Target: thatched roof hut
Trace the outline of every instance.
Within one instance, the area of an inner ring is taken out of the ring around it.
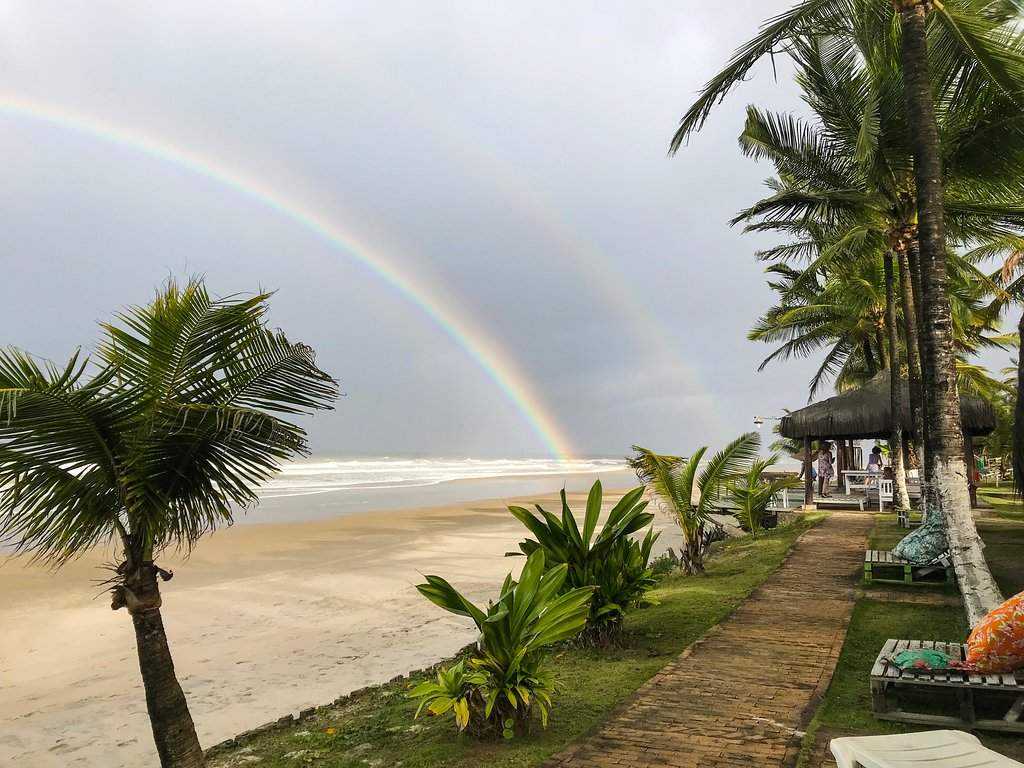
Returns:
[[[780,434],[788,438],[883,439],[889,436],[891,429],[890,382],[887,370],[878,374],[863,386],[791,412],[780,420]],[[995,415],[990,405],[978,397],[960,396],[962,425],[966,434],[973,437],[989,434],[995,427]],[[908,383],[904,379],[903,409],[901,416],[904,433],[913,437],[913,431],[909,403]]]

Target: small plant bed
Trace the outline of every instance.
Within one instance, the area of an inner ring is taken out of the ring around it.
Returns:
[[[955,605],[932,605],[874,599],[874,595],[899,590],[921,594],[920,588],[878,585],[875,589],[868,588],[856,604],[833,679],[809,727],[800,766],[817,766],[815,745],[827,751],[827,739],[834,736],[867,735],[919,731],[926,726],[877,719],[873,711],[869,679],[877,658],[888,640],[895,638],[909,638],[958,644],[963,642],[969,632],[961,606]],[[986,558],[1004,594],[1011,595],[1024,589],[1024,523],[990,518],[978,520],[978,528],[986,544]],[[1024,740],[1018,735],[979,730],[978,735],[987,747],[1018,760],[1024,760]],[[890,549],[907,531],[896,526],[895,515],[879,515],[868,545],[877,549]],[[958,714],[958,708],[933,707],[931,714]],[[952,587],[938,587],[935,591],[955,592]]]
[[[881,719],[969,729],[973,728],[1024,733],[1024,722],[1021,717],[1024,706],[1024,674],[969,674],[958,670],[902,669],[888,662],[889,658],[904,650],[935,649],[958,661],[966,658],[966,648],[960,643],[888,639],[882,648],[871,671],[870,682],[874,715]]]
[[[895,556],[891,551],[870,549],[865,552],[864,569],[864,582],[870,584],[874,582],[902,584],[910,586],[930,586],[954,583],[954,576],[949,560],[944,558],[937,562],[925,565],[914,564]]]
[[[663,578],[650,594],[656,604],[627,614],[617,644],[606,649],[568,644],[552,648],[547,667],[559,685],[545,730],[537,720],[525,733],[512,739],[478,738],[469,733],[457,734],[449,717],[414,716],[418,703],[409,698],[410,687],[435,679],[434,673],[422,672],[316,709],[300,721],[266,729],[241,745],[219,749],[208,760],[210,768],[257,765],[261,768],[293,768],[298,765],[346,768],[401,765],[405,768],[524,768],[537,765],[601,723],[611,710],[686,648],[732,612],[738,604],[780,566],[798,536],[824,517],[812,514],[755,538],[746,537],[723,542],[709,559],[705,576],[687,577],[674,573]]]

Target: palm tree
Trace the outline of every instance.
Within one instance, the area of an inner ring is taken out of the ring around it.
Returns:
[[[759,319],[748,335],[751,340],[781,344],[760,363],[759,371],[775,360],[809,356],[823,350],[826,356],[808,385],[810,400],[830,377],[834,377],[837,389],[859,386],[877,374],[886,358],[882,338],[884,330],[884,298],[879,261],[861,259],[839,270],[816,270],[817,274],[795,269],[786,264],[772,264],[767,270],[775,279],[769,281],[769,286],[780,295],[780,300]]]
[[[760,530],[765,513],[775,496],[785,489],[799,487],[803,483],[798,479],[790,475],[771,478],[766,478],[765,473],[780,460],[779,454],[774,453],[766,458],[753,461],[744,476],[739,479],[729,482],[727,486],[730,496],[737,506],[736,516],[755,539]]]
[[[627,460],[641,482],[645,484],[674,517],[683,535],[683,548],[681,554],[681,564],[685,572],[691,575],[703,573],[706,550],[705,527],[709,521],[714,502],[722,498],[726,491],[726,483],[742,475],[757,456],[760,446],[760,437],[756,432],[742,435],[712,457],[701,467],[707,447],[701,447],[688,459],[675,456],[657,454],[645,448],[633,446],[634,455]],[[692,502],[695,494],[698,501]]]
[[[184,695],[176,677],[162,619],[159,581],[172,577],[155,562],[167,548],[189,549],[205,534],[232,522],[235,508],[257,503],[256,488],[274,475],[282,462],[306,451],[305,430],[281,417],[330,407],[338,392],[336,382],[316,366],[312,349],[265,328],[268,294],[212,299],[199,279],[180,287],[170,280],[150,304],[123,311],[117,324],[106,324],[95,364],[75,353],[64,367],[43,363],[17,349],[0,350],[0,538],[36,559],[59,566],[94,547],[113,542],[122,556],[110,580],[113,609],[126,608],[134,627],[149,716],[161,767],[192,768],[203,765],[203,755]]]
[[[762,57],[806,37],[826,33],[869,42],[898,22],[903,92],[910,129],[910,145],[914,161],[914,195],[918,227],[923,390],[925,394],[926,500],[928,507],[945,518],[952,556],[971,623],[1000,602],[1001,595],[985,564],[981,543],[970,512],[954,366],[953,343],[947,285],[941,144],[935,113],[933,85],[952,113],[968,109],[979,94],[1001,94],[1019,105],[1024,103],[1024,60],[1014,50],[1021,33],[1016,27],[1020,12],[1014,0],[947,0],[941,3],[924,0],[803,0],[790,10],[767,21],[757,36],[738,50],[726,67],[708,82],[697,101],[685,113],[669,147],[674,153],[691,132],[700,129],[711,111]]]
[[[886,328],[891,365],[892,407],[894,415],[903,410],[895,293],[895,259],[908,264],[908,252],[917,248],[916,212],[913,200],[913,166],[899,84],[898,41],[884,34],[856,40],[860,50],[825,34],[795,41],[790,48],[805,101],[817,115],[814,124],[788,115],[770,115],[751,107],[739,144],[748,156],[772,159],[780,176],[770,184],[774,193],[740,214],[736,220],[753,221],[749,228],[804,234],[804,239],[766,252],[774,256],[814,255],[810,266],[793,281],[793,287],[827,269],[846,269],[850,259],[877,260],[880,252],[885,270],[885,321],[877,324]],[[951,237],[955,243],[991,242],[1005,237],[1006,229],[1021,226],[1020,185],[992,184],[1011,170],[1003,157],[989,161],[971,151],[977,129],[1014,120],[1018,110],[1004,99],[980,100],[968,118],[938,109],[945,150],[951,161],[945,164],[945,183],[952,190],[946,201],[946,213],[952,225]],[[905,323],[914,432],[920,436],[923,420],[916,329]],[[902,424],[894,418],[890,441],[893,451],[898,506],[909,504],[902,464]],[[1024,140],[1019,131],[1002,136],[1001,146],[1010,157],[1024,157]],[[916,317],[913,289],[907,268],[901,295],[904,316]],[[958,269],[996,287],[968,261],[949,254]],[[843,307],[836,316],[847,319],[849,307]]]

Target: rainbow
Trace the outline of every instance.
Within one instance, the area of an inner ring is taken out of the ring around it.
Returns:
[[[64,109],[7,95],[0,95],[0,115],[33,120],[72,130],[99,140],[131,149],[158,160],[172,164],[218,183],[269,208],[313,233],[333,247],[359,262],[420,309],[475,361],[512,402],[552,455],[561,460],[570,460],[573,455],[570,441],[529,380],[509,353],[492,338],[463,315],[450,302],[444,301],[424,282],[402,272],[393,262],[342,230],[323,216],[296,202],[286,199],[266,185],[234,170],[217,165],[208,158],[160,139],[131,132],[92,117],[74,113]]]
[[[633,281],[599,244],[583,234],[586,230],[573,224],[565,215],[565,207],[544,194],[544,185],[526,176],[520,166],[510,163],[491,149],[491,145],[464,131],[447,110],[438,109],[433,101],[417,98],[417,93],[404,90],[388,94],[397,102],[414,105],[409,114],[425,116],[420,127],[444,144],[452,161],[461,163],[466,173],[486,178],[488,185],[500,191],[506,201],[528,217],[532,225],[556,243],[560,258],[575,265],[586,277],[587,286],[599,294],[603,307],[617,314],[622,326],[632,334],[635,349],[644,350],[651,358],[670,366],[681,383],[679,399],[694,399],[700,403],[700,416],[717,434],[727,433],[717,406],[717,399],[703,381],[698,371],[683,354],[687,342],[679,328],[662,323],[648,307],[649,300],[633,286]],[[381,96],[379,82],[375,87],[375,95]]]

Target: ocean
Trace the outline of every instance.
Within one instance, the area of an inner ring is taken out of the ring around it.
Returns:
[[[538,459],[414,458],[390,457],[362,458],[337,458],[320,456],[289,463],[278,476],[259,491],[260,504],[237,516],[237,522],[279,522],[324,519],[333,516],[380,510],[453,504],[493,498],[510,498],[555,492],[564,487],[570,491],[586,491],[598,477],[607,488],[621,489],[637,485],[636,478],[622,460],[599,458],[567,460]]]

